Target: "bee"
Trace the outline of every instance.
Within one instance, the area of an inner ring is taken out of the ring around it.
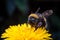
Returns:
[[[47,28],[47,24],[48,25],[47,23],[47,19],[45,18],[51,15],[52,15],[53,11],[54,10],[47,10],[41,13],[39,13],[37,12],[41,9],[39,7],[35,13],[31,13],[28,17],[28,22],[31,26],[36,28],[40,27],[44,27]]]

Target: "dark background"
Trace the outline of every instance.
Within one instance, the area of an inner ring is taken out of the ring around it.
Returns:
[[[54,12],[52,15],[47,18],[48,23],[49,27],[48,26],[49,31],[52,35],[52,38],[55,40],[60,40],[60,2],[58,0],[56,1],[51,0],[53,1],[46,1],[48,0],[43,1],[39,1],[31,0],[28,2],[29,6],[29,12],[25,14],[24,14],[16,7],[12,15],[13,16],[9,16],[9,15],[6,9],[6,0],[2,1],[0,1],[1,2],[0,5],[0,34],[2,34],[6,28],[8,28],[9,25],[15,25],[20,24],[26,22],[27,22],[28,15],[32,12],[30,11],[35,12],[39,6],[41,8],[39,12],[41,13],[45,11],[45,10],[52,9]],[[0,40],[2,40],[1,38]]]

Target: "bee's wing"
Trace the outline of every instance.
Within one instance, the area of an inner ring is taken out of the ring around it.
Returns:
[[[46,17],[52,15],[53,11],[54,10],[47,10],[43,12],[42,15]]]

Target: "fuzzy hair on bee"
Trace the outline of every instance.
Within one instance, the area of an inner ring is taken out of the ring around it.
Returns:
[[[37,12],[41,9],[39,7],[35,13],[31,13],[28,17],[28,22],[32,27],[36,27],[36,28],[40,27],[44,27],[47,28],[47,26],[48,26],[46,17],[50,16],[51,14],[52,16],[53,10],[47,10],[42,13],[43,14]]]

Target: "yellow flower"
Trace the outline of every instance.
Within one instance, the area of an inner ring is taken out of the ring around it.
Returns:
[[[5,39],[3,40],[52,40],[52,38],[50,38],[51,34],[49,34],[47,30],[44,28],[38,28],[36,31],[34,27],[32,27],[28,24],[25,23],[23,24],[20,25],[20,24],[14,26],[10,26],[9,28],[4,31],[6,32],[2,34],[1,38],[7,38]]]

